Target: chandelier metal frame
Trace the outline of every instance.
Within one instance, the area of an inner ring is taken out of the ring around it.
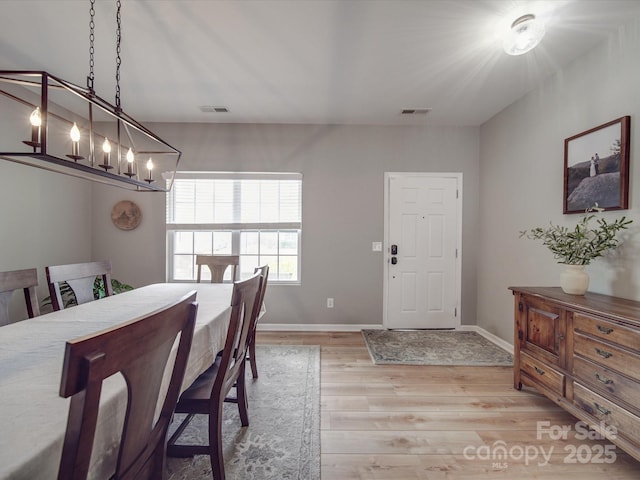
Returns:
[[[117,0],[117,19],[116,104],[113,105],[96,94],[93,88],[94,78],[94,0],[90,0],[90,71],[85,88],[44,71],[18,70],[0,70],[0,97],[7,105],[0,103],[0,123],[7,134],[0,138],[0,142],[9,144],[7,148],[0,147],[0,158],[19,163],[137,191],[170,191],[182,153],[123,111],[120,104],[121,2]],[[59,133],[70,128],[76,130],[76,137],[71,131],[71,148],[69,153],[68,137],[61,139]],[[95,145],[100,141],[105,141],[101,161]],[[26,140],[30,112],[32,120],[31,140]],[[115,158],[111,161],[111,142],[115,142]],[[145,170],[140,164],[148,157]],[[162,173],[154,178],[154,169]],[[77,135],[82,132],[82,145]],[[22,138],[14,139],[23,132]]]

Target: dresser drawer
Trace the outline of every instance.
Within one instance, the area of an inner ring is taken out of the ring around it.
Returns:
[[[588,389],[584,386],[576,382],[573,386],[574,388],[574,404],[581,409],[607,425],[615,427],[619,433],[632,440],[637,444],[640,444],[640,418]]]
[[[627,347],[640,353],[640,332],[620,325],[615,323],[584,315],[578,313],[574,313],[573,322],[574,330],[585,333],[595,337],[600,338],[612,343]]]
[[[590,359],[598,364],[617,371],[637,380],[640,380],[640,355],[635,354],[623,349],[600,341],[582,334],[575,332],[574,337],[574,353]]]
[[[638,400],[640,398],[640,383],[637,382],[595,363],[574,355],[573,362],[573,374],[578,381],[589,383],[607,392],[612,396],[621,400],[639,409]]]
[[[520,366],[520,370],[525,373],[535,381],[557,394],[563,396],[565,389],[565,375],[546,364],[539,361],[521,350]]]

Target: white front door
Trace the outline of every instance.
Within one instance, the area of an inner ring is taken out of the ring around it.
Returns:
[[[460,324],[460,289],[462,174],[385,173],[385,248],[386,254],[384,292],[385,297],[384,326],[389,329],[457,328]]]

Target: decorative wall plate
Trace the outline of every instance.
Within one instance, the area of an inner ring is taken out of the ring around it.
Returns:
[[[128,200],[124,200],[115,204],[112,210],[111,215],[112,221],[116,227],[122,230],[133,230],[140,224],[142,216],[139,206],[133,202]]]

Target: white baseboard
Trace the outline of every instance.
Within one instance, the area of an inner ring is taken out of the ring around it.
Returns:
[[[259,323],[257,327],[259,331],[282,331],[305,332],[354,332],[366,329],[385,329],[381,324],[368,325],[366,324],[277,324]],[[480,327],[475,325],[461,325],[459,330],[464,330],[475,331],[508,352],[513,354],[513,345]]]
[[[502,348],[509,353],[513,354],[514,350],[513,345],[491,333],[480,327],[475,325],[463,325],[459,328],[462,330],[466,330],[475,331],[489,340]]]

